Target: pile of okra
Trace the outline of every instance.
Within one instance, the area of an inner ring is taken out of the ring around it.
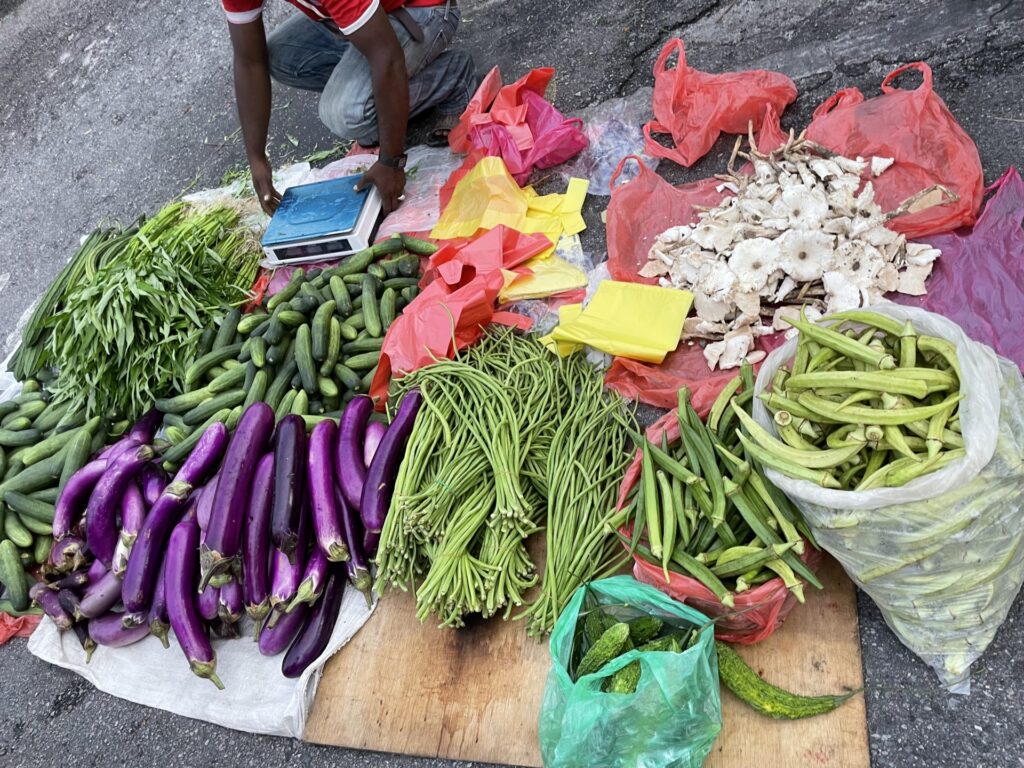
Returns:
[[[802,579],[821,589],[821,584],[801,558],[810,537],[798,512],[786,496],[766,479],[760,462],[750,454],[742,441],[738,412],[748,417],[753,397],[754,377],[752,367],[745,363],[739,376],[732,380],[717,398],[704,424],[690,403],[687,389],[680,390],[676,416],[681,437],[670,444],[666,439],[653,442],[637,435],[635,439],[642,452],[640,478],[627,500],[633,517],[632,551],[662,568],[667,582],[671,571],[699,580],[726,606],[734,606],[734,596],[778,576],[799,601],[804,600]]]
[[[304,417],[309,428],[324,418],[340,418],[344,405],[358,394],[367,393],[375,373],[385,333],[397,315],[418,293],[420,256],[437,250],[430,242],[399,235],[382,241],[328,269],[296,269],[287,285],[247,315],[232,310],[217,327],[205,330],[198,356],[185,373],[185,393],[156,401],[156,406],[163,414],[169,448],[163,455],[165,469],[173,470],[186,458],[208,425],[219,420],[232,430],[247,405],[260,400],[273,407],[278,421],[290,412]]]
[[[955,346],[947,340],[917,333],[912,324],[875,312],[862,310],[829,315],[818,325],[805,319],[788,321],[799,331],[796,353],[788,368],[779,368],[762,399],[772,414],[778,439],[748,418],[743,421],[750,438],[743,437],[745,448],[761,462],[790,477],[809,481],[826,488],[857,491],[899,486],[941,468],[965,455],[959,415],[961,397],[959,363]]]

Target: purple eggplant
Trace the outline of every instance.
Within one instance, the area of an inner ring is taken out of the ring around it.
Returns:
[[[153,450],[147,446],[140,446],[112,460],[106,471],[97,483],[90,497],[86,512],[86,540],[95,557],[110,567],[118,537],[116,515],[120,500],[126,488],[132,481],[143,465],[153,457]]]
[[[95,641],[89,636],[88,627],[89,623],[87,619],[73,623],[72,628],[85,653],[85,662],[88,664],[96,647]]]
[[[83,567],[66,575],[49,585],[50,589],[56,591],[63,589],[80,590],[88,585],[91,581],[88,568]]]
[[[349,580],[355,588],[365,595],[368,606],[372,605],[372,577],[364,553],[362,539],[361,523],[357,511],[348,505],[339,489],[336,489],[336,497],[341,518],[343,534],[350,553],[350,559],[345,562],[346,572]]]
[[[171,529],[178,521],[191,496],[193,488],[203,482],[216,467],[224,451],[228,437],[225,425],[217,422],[206,429],[193,450],[147,515],[130,555],[124,577],[122,596],[126,611],[140,611],[148,604],[162,562],[164,547]]]
[[[161,423],[163,416],[161,412],[156,409],[151,409],[134,424],[127,434],[128,438],[136,441],[140,444],[146,444],[151,443],[155,434]]]
[[[195,491],[197,502],[197,520],[201,531],[204,535],[208,528],[213,509],[213,504],[216,486],[217,476],[215,475],[208,484]]]
[[[130,627],[125,627],[122,620],[122,614],[110,613],[99,617],[90,619],[88,627],[90,637],[97,645],[112,647],[124,647],[135,643],[145,638],[149,633],[148,625],[144,623]]]
[[[368,420],[374,408],[372,398],[360,395],[349,402],[341,418],[337,431],[337,441],[334,465],[336,479],[348,504],[358,509],[366,476],[366,466],[363,460],[363,445]]]
[[[110,461],[116,458],[125,452],[142,444],[130,436],[124,436],[117,442],[105,448],[98,454],[97,459]]]
[[[89,584],[95,583],[105,576],[108,570],[100,561],[94,560],[89,567],[88,572],[89,580]]]
[[[140,611],[141,612],[123,613],[119,614],[126,629],[128,629],[144,625],[148,626],[148,610]]]
[[[411,390],[402,399],[393,422],[389,427],[368,470],[359,509],[364,529],[364,548],[367,555],[372,556],[375,552],[390,503],[395,478],[404,453],[405,445],[412,430],[423,398],[418,390]]]
[[[294,597],[285,610],[287,612],[291,612],[301,603],[314,604],[323,592],[329,569],[330,563],[320,548],[316,545],[312,550],[306,564],[302,579],[297,588]]]
[[[86,547],[85,542],[77,536],[66,535],[59,540],[54,540],[49,557],[49,563],[58,572],[62,573],[79,569],[86,561],[84,553]]]
[[[148,621],[151,634],[158,638],[165,648],[169,648],[168,631],[170,627],[167,614],[167,608],[165,588],[165,574],[162,562],[158,574],[148,615]]]
[[[382,422],[375,420],[371,420],[366,427],[363,443],[363,460],[364,464],[367,468],[370,466],[380,444],[387,430],[387,425]]]
[[[223,639],[237,639],[240,635],[238,623],[226,621],[218,618],[210,623],[210,629],[215,637]]]
[[[217,618],[220,587],[216,586],[212,584],[208,584],[199,595],[197,599],[197,606],[200,616],[207,621],[211,621]]]
[[[318,423],[313,429],[310,439],[308,465],[309,494],[311,503],[313,528],[318,545],[330,561],[343,561],[349,559],[349,553],[345,545],[335,500],[334,487],[334,457],[337,427],[332,420],[326,420]]]
[[[152,507],[168,484],[168,476],[161,468],[154,463],[148,463],[143,468],[140,475],[143,496],[147,508]]]
[[[112,572],[108,572],[87,588],[78,607],[76,619],[83,617],[91,619],[101,616],[115,606],[121,597],[121,578]]]
[[[61,605],[58,594],[41,582],[37,582],[29,589],[29,597],[37,603],[61,631],[65,631],[71,628],[73,622],[72,618]]]
[[[167,548],[165,568],[165,593],[170,624],[194,674],[211,680],[218,688],[223,689],[223,685],[216,674],[216,658],[206,630],[199,616],[195,600],[197,585],[196,573],[199,542],[199,528],[194,516],[190,512],[179,522],[171,533]]]
[[[299,415],[289,414],[278,424],[274,439],[274,463],[273,500],[271,512],[271,534],[274,547],[290,556],[296,551],[299,519],[307,494],[307,440],[305,423]]]
[[[282,652],[287,648],[303,625],[309,610],[306,604],[302,603],[292,612],[285,614],[280,614],[276,611],[271,612],[259,636],[258,646],[260,653],[266,656],[272,656]]]
[[[60,541],[69,535],[79,521],[91,494],[108,467],[108,460],[98,459],[88,463],[73,474],[66,483],[56,503],[53,524],[53,536],[56,541]]]
[[[269,574],[271,511],[273,496],[274,465],[275,457],[273,453],[266,453],[258,464],[250,493],[248,511],[244,535],[242,578],[243,594],[246,611],[259,627],[269,611],[269,596],[270,578]]]
[[[217,616],[225,623],[235,623],[239,621],[244,612],[244,604],[242,587],[237,580],[232,579],[219,588]]]
[[[340,568],[335,566],[329,575],[323,596],[313,607],[305,624],[286,654],[282,664],[282,673],[289,678],[296,678],[323,653],[329,642],[336,623],[345,587],[346,579]]]
[[[212,515],[200,552],[201,584],[205,586],[213,576],[223,572],[235,564],[240,550],[249,494],[258,461],[266,451],[274,428],[274,412],[265,402],[255,402],[244,411],[228,447],[217,482]]]
[[[146,508],[144,497],[137,483],[133,480],[127,486],[120,502],[121,514],[121,528],[117,544],[112,561],[112,571],[123,576],[131,550],[145,520]]]

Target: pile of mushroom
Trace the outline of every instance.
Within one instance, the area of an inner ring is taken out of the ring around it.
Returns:
[[[918,296],[925,293],[924,283],[940,250],[912,242],[885,226],[887,221],[912,209],[927,195],[936,191],[954,197],[942,186],[925,190],[886,214],[875,201],[871,177],[877,177],[893,163],[891,158],[852,159],[838,155],[792,133],[784,146],[769,154],[759,152],[751,135],[749,152],[740,152],[739,140],[719,189],[731,191],[717,206],[700,212],[697,223],[669,228],[656,239],[640,275],[659,278],[660,284],[692,291],[696,316],[687,319],[683,337],[714,340],[703,351],[711,369],[736,367],[745,359],[756,363],[765,353],[752,350],[755,337],[788,328],[785,316],[797,316],[802,305],[810,318],[876,303],[890,290]],[[733,170],[737,156],[751,163],[741,171]]]

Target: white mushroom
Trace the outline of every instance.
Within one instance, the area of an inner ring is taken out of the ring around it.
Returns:
[[[726,334],[722,341],[707,345],[704,351],[704,355],[709,366],[713,370],[717,367],[725,369],[738,367],[753,346],[753,336],[748,329],[740,329]]]
[[[649,261],[640,269],[638,274],[643,277],[658,277],[669,273],[669,266],[660,259],[653,259]]]
[[[906,252],[906,261],[908,265],[919,266],[930,264],[942,254],[940,250],[923,243],[907,243],[905,248]]]
[[[740,241],[736,244],[728,261],[729,268],[736,276],[739,290],[747,292],[758,292],[765,286],[769,275],[776,270],[779,257],[779,246],[772,240],[765,238],[754,238]]]
[[[860,176],[869,165],[863,158],[858,156],[856,159],[852,159],[838,155],[832,158],[846,174]]]
[[[786,275],[776,290],[772,299],[775,303],[781,303],[797,286],[797,282],[791,277]]]
[[[849,275],[843,272],[827,272],[823,277],[823,284],[826,291],[826,304],[830,313],[859,308],[861,302],[861,295],[859,287],[851,281]]]
[[[725,251],[732,244],[734,231],[731,225],[715,223],[705,218],[692,230],[691,239],[704,249],[720,252]]]
[[[876,277],[887,261],[879,250],[860,240],[851,240],[843,243],[838,246],[834,263],[835,270],[843,274],[859,288],[866,288],[872,285]]]
[[[854,193],[859,189],[861,182],[861,178],[857,175],[845,174],[841,176],[829,181],[828,186],[830,191],[837,191],[844,190]]]
[[[894,158],[878,157],[871,157],[871,172],[872,176],[876,177],[883,173],[887,169],[895,162]]]
[[[784,188],[780,199],[773,207],[773,216],[788,218],[791,227],[808,229],[819,227],[823,219],[827,217],[829,207],[827,198],[823,191],[818,188],[806,188],[801,185]]]
[[[744,197],[738,201],[739,210],[748,222],[756,223],[760,223],[763,219],[771,216],[772,206],[768,200],[762,198],[750,197]]]
[[[926,294],[925,281],[932,271],[932,263],[921,266],[909,266],[899,274],[898,291],[905,294],[912,295],[921,295]]]
[[[733,301],[741,314],[741,318],[737,318],[732,325],[737,326],[742,325],[741,320],[742,316],[746,316],[749,320],[759,316],[760,308],[760,294],[756,291],[751,291],[747,292],[737,291],[732,296]]]
[[[697,316],[712,322],[721,322],[725,320],[731,308],[731,304],[724,301],[717,301],[710,298],[702,291],[698,287],[693,290],[694,298],[694,310]]]
[[[764,350],[754,350],[745,357],[745,361],[752,365],[760,362],[766,358],[767,354]]]
[[[896,267],[890,263],[884,264],[875,277],[875,284],[884,292],[897,291],[899,282],[899,273]]]
[[[825,158],[813,157],[808,160],[809,167],[821,180],[826,181],[831,178],[838,178],[843,172],[839,165],[835,162]]]
[[[880,223],[879,225],[859,232],[859,237],[875,247],[879,247],[899,241],[903,236]]]
[[[832,259],[834,250],[835,240],[832,236],[819,230],[810,230],[792,229],[785,232],[778,238],[779,264],[787,275],[800,282],[811,282],[820,278]]]

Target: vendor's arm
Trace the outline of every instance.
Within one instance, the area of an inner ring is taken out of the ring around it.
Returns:
[[[233,50],[234,85],[238,112],[245,149],[252,174],[253,185],[261,206],[266,213],[272,214],[280,201],[280,195],[273,187],[271,166],[266,153],[266,146],[271,110],[271,91],[266,38],[262,16],[257,16],[254,20],[243,23],[230,23],[229,27]]]
[[[383,9],[378,7],[367,21],[356,30],[346,36],[366,58],[371,70],[373,95],[377,111],[381,159],[399,157],[404,151],[409,105],[408,80],[403,51],[397,37]],[[403,168],[394,168],[378,162],[365,173],[359,184],[359,189],[371,182],[376,186],[381,196],[384,212],[388,213],[398,207],[405,184],[405,174]]]

